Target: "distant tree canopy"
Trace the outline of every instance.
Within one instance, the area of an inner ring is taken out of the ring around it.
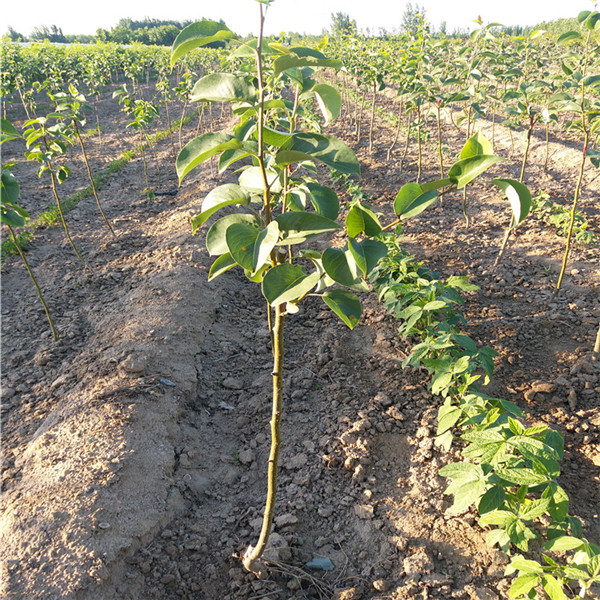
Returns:
[[[67,39],[63,33],[61,28],[55,25],[51,25],[50,27],[45,25],[34,28],[30,35],[30,39],[33,41],[42,41],[47,40],[56,43],[67,43]]]
[[[135,21],[129,18],[125,18],[120,20],[110,31],[103,29],[98,29],[96,33],[96,37],[99,41],[112,42],[123,44],[130,44],[134,42],[138,42],[147,45],[170,46],[173,42],[180,31],[185,27],[194,21],[188,20],[182,22],[178,21],[160,20],[147,18],[141,21]],[[216,42],[212,44],[208,44],[209,47],[220,47],[224,46],[224,42]],[[224,24],[223,19],[219,22]]]
[[[429,24],[426,19],[425,14],[425,8],[417,4],[413,5],[410,1],[406,6],[403,14],[401,26],[402,32],[411,35],[417,35],[420,28],[427,31],[429,30]]]
[[[331,13],[331,30],[332,34],[337,35],[350,34],[356,31],[357,26],[355,20],[350,19],[349,15],[345,13],[341,12]]]

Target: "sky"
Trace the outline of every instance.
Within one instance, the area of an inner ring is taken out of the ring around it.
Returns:
[[[8,0],[0,11],[0,33],[5,33],[9,26],[27,37],[36,26],[57,25],[66,34],[94,34],[98,28],[111,29],[122,18],[142,19],[146,17],[169,20],[223,19],[229,28],[239,35],[257,33],[259,5],[253,0],[204,0],[171,2],[158,2],[154,0],[61,0],[55,3],[48,0],[28,0],[24,2]],[[267,11],[265,27],[266,34],[277,34],[283,31],[310,34],[320,34],[330,26],[332,13],[343,12],[356,21],[359,30],[376,34],[383,28],[391,32],[399,28],[408,0],[276,0]],[[480,16],[485,23],[498,22],[504,25],[534,25],[545,20],[574,17],[582,10],[599,9],[598,3],[590,0],[503,0],[420,0],[411,4],[424,7],[428,21],[437,29],[444,20],[450,33],[456,28],[469,30],[474,27],[473,20]]]

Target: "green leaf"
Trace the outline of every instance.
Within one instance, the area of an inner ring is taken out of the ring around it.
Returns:
[[[327,59],[323,54],[316,50],[302,47],[303,48],[290,48],[290,53],[276,58],[273,65],[274,71],[274,77],[288,69],[308,66],[309,67],[330,67],[336,69],[342,68],[343,64],[340,60],[334,59]]]
[[[212,42],[233,39],[237,37],[234,33],[227,29],[223,23],[207,20],[194,23],[184,28],[177,36],[172,46],[170,63],[172,68],[177,60],[195,48],[205,45]]]
[[[542,581],[542,585],[551,600],[568,600],[568,598],[563,591],[562,585],[550,574],[545,574],[541,576]]]
[[[227,73],[214,73],[203,77],[197,81],[192,90],[189,98],[193,102],[205,101],[214,102],[246,101],[252,103],[255,99],[256,95],[256,91],[253,85],[249,83],[242,77]]]
[[[452,478],[466,478],[473,479],[478,478],[483,475],[481,468],[477,465],[470,463],[460,462],[458,463],[451,463],[441,468],[438,472],[441,476]]]
[[[542,497],[549,497],[552,501],[551,505],[549,508],[549,513],[554,521],[561,522],[565,520],[568,514],[569,506],[569,498],[564,489],[554,482],[551,482],[542,495]]]
[[[338,117],[341,109],[342,103],[341,97],[337,90],[331,86],[326,84],[317,84],[310,90],[314,94],[325,120],[325,126]]]
[[[517,599],[523,596],[528,596],[529,592],[540,582],[540,576],[535,573],[525,573],[516,578],[509,590],[509,599]]]
[[[522,573],[533,574],[541,574],[544,572],[542,566],[537,562],[533,560],[526,559],[521,556],[513,556],[512,561],[511,559],[510,567]]]
[[[540,499],[534,500],[524,505],[521,509],[519,513],[520,518],[527,521],[536,519],[540,517],[548,511],[551,501],[550,499],[546,498],[542,498]]]
[[[503,486],[496,485],[487,490],[480,500],[478,507],[479,514],[482,515],[497,509],[503,504],[505,497],[505,492]]]
[[[262,291],[264,296],[271,306],[297,301],[312,290],[318,283],[320,276],[318,272],[314,272],[308,275],[301,266],[293,264],[285,263],[274,267],[267,272],[262,283]]]
[[[538,474],[531,469],[523,468],[508,468],[497,472],[500,476],[508,481],[517,485],[535,486],[544,483],[548,481],[548,477],[542,474]]]
[[[176,168],[180,183],[186,175],[197,166],[212,156],[228,149],[238,149],[242,148],[242,143],[231,135],[223,133],[206,133],[190,141],[180,152],[176,161]]]
[[[531,194],[527,186],[515,180],[511,179],[496,178],[491,182],[501,188],[504,192],[511,205],[514,219],[514,228],[528,216],[532,202]]]
[[[331,188],[312,182],[306,184],[311,202],[318,214],[333,220],[337,219],[339,212],[339,200],[335,191]]]
[[[213,263],[210,268],[209,273],[208,281],[210,281],[237,265],[237,263],[229,253],[227,253],[218,257]]]
[[[584,39],[579,32],[575,31],[569,31],[559,36],[557,40],[557,44],[561,45],[565,45],[577,41],[581,41]]]
[[[362,306],[358,297],[354,294],[345,290],[335,289],[324,292],[321,297],[327,305],[350,329],[353,329],[359,321],[362,313]]]
[[[244,169],[238,179],[239,184],[248,191],[255,194],[262,194],[264,191],[264,185],[262,171],[259,166],[251,166]],[[267,183],[271,192],[278,193],[282,191],[283,187],[281,181],[280,172],[272,168],[265,168]]]
[[[352,238],[348,239],[349,249],[358,267],[366,277],[368,276],[375,267],[380,259],[387,255],[387,247],[383,242],[368,239],[358,242]]]
[[[458,421],[462,413],[459,407],[450,405],[442,405],[438,412],[438,420],[437,435],[439,436],[453,427]]]
[[[512,512],[505,510],[494,510],[485,514],[478,520],[481,525],[494,525],[499,527],[506,528],[510,524],[516,521],[517,517]]]
[[[459,158],[464,159],[471,158],[482,155],[493,155],[493,146],[483,135],[478,132],[470,138],[466,143],[461,152]]]
[[[396,197],[394,203],[394,210],[395,214],[406,219],[418,215],[437,199],[437,194],[435,190],[424,192],[422,186],[416,183],[408,183],[401,188]]]
[[[276,216],[275,221],[277,222],[282,233],[282,238],[280,243],[285,245],[302,243],[307,240],[315,236],[334,231],[341,228],[336,222],[318,214],[301,211],[290,211]]]
[[[364,281],[360,278],[357,265],[352,255],[349,251],[336,248],[328,248],[323,252],[322,259],[322,265],[327,275],[336,282],[357,291],[368,291],[368,287]]]
[[[456,183],[457,189],[461,189],[485,171],[491,166],[502,159],[500,157],[492,155],[480,155],[460,160],[453,165],[448,173],[448,177]]]
[[[311,133],[295,133],[291,138],[277,153],[275,159],[276,163],[282,165],[305,161],[319,161],[343,173],[360,175],[360,169],[357,157],[351,149],[338,139],[321,134]]]
[[[461,513],[473,504],[478,502],[485,492],[485,484],[482,480],[469,481],[457,480],[443,493],[454,493],[454,502],[450,512],[456,514]]]
[[[278,148],[282,146],[291,139],[292,135],[288,132],[282,132],[278,130],[268,127],[263,127],[263,136],[264,142],[268,145],[274,146]]]
[[[253,273],[263,266],[269,257],[271,251],[275,246],[279,238],[279,230],[277,222],[273,221],[266,228],[259,230],[251,224],[243,223],[233,223],[226,231],[226,239],[230,254],[241,267]]]
[[[212,189],[202,202],[202,210],[200,214],[192,218],[191,222],[193,229],[193,233],[196,233],[197,229],[205,223],[211,215],[222,208],[231,205],[248,205],[250,202],[250,196],[241,186],[234,184],[225,184]]]
[[[217,255],[221,255],[229,252],[226,237],[227,230],[231,225],[239,223],[250,224],[254,226],[257,230],[260,225],[260,221],[255,215],[237,213],[223,217],[215,222],[208,230],[206,238],[206,244],[209,255],[213,256]]]
[[[3,204],[11,204],[15,206],[10,207],[14,210],[16,210],[16,204],[18,200],[20,192],[20,186],[15,176],[5,166],[2,170],[1,178],[0,197]],[[24,212],[24,209],[19,209]]]
[[[544,548],[548,550],[555,551],[564,551],[576,549],[580,547],[586,543],[579,538],[568,536],[562,536],[557,538],[556,538],[549,541],[544,544]]]
[[[371,209],[357,201],[350,210],[346,218],[346,225],[348,235],[353,238],[363,233],[368,236],[374,236],[379,234],[383,230],[377,217]]]
[[[17,129],[13,126],[11,122],[5,119],[0,119],[0,145],[7,141],[22,138]]]

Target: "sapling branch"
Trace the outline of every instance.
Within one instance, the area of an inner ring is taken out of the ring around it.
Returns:
[[[19,244],[13,228],[7,224],[13,243],[25,265],[27,271],[36,289],[39,298],[42,304],[55,341],[59,338],[58,334],[53,322],[47,305],[45,301],[41,290],[26,258]]]
[[[99,199],[96,188],[93,176],[91,170],[88,158],[81,134],[79,128],[75,119],[72,120],[80,145],[86,166],[90,183],[92,188],[93,193],[102,216],[107,226],[111,232],[114,237],[116,234],[113,228],[105,214],[102,206]]]

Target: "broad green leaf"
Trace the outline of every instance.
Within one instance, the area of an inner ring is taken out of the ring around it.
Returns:
[[[227,29],[223,23],[207,20],[194,23],[184,28],[177,36],[173,44],[171,52],[171,68],[177,60],[195,48],[205,45],[212,42],[233,39],[237,37],[234,33]]]
[[[232,225],[237,223],[250,224],[258,230],[261,221],[254,215],[237,213],[223,217],[215,222],[208,230],[206,238],[206,246],[210,256],[214,256],[229,253],[226,236],[227,229]]]
[[[438,412],[438,420],[437,435],[439,436],[453,427],[458,421],[462,413],[459,407],[450,405],[442,405]]]
[[[548,477],[544,475],[536,473],[532,469],[522,468],[507,468],[497,472],[502,478],[517,485],[533,486],[548,482]]]
[[[288,69],[308,66],[309,67],[330,67],[336,69],[342,68],[343,64],[340,60],[334,59],[328,59],[319,51],[303,47],[290,48],[290,53],[276,58],[273,65],[274,71],[274,77]]]
[[[433,376],[431,382],[431,391],[433,395],[438,395],[448,388],[451,384],[453,380],[453,373],[449,372],[436,372]]]
[[[228,55],[228,61],[237,58],[256,58],[257,39],[255,38],[241,44]],[[261,54],[264,56],[269,55],[280,54],[279,45],[275,42],[270,43],[263,39],[261,49]]]
[[[550,498],[552,502],[548,510],[554,521],[561,522],[565,520],[568,514],[569,506],[569,498],[564,489],[555,482],[551,482],[541,496]]]
[[[354,294],[345,290],[335,289],[324,292],[321,296],[322,299],[333,312],[352,330],[359,321],[362,313],[362,306],[358,297]]]
[[[535,574],[541,574],[544,572],[542,566],[537,562],[533,560],[526,559],[521,556],[513,556],[512,561],[511,559],[510,567],[522,573]]]
[[[375,213],[371,209],[359,202],[352,206],[346,217],[346,226],[348,235],[353,238],[363,233],[368,236],[374,236],[379,234],[383,230]]]
[[[467,141],[460,154],[459,159],[464,159],[471,158],[482,155],[493,155],[493,149],[492,145],[481,133],[477,132]]]
[[[584,41],[580,33],[576,31],[569,31],[559,36],[557,40],[557,44],[563,45],[577,41]]]
[[[14,204],[1,202],[0,221],[4,224],[14,227],[21,227],[26,225],[29,221],[29,215],[24,209]]]
[[[521,509],[519,513],[520,518],[527,521],[536,519],[538,518],[548,511],[550,504],[550,499],[544,498],[534,500],[526,504]]]
[[[358,291],[368,291],[368,287],[364,281],[359,277],[358,268],[350,252],[335,248],[328,248],[323,252],[322,259],[323,268],[329,277],[338,283],[345,286]]]
[[[331,188],[312,182],[306,184],[311,202],[318,214],[333,220],[337,219],[339,212],[339,200],[335,191]]]
[[[540,578],[539,574],[533,573],[524,573],[515,579],[509,590],[509,599],[518,599],[524,596],[528,596],[529,592],[540,582]]]
[[[253,273],[263,266],[277,242],[279,237],[279,229],[277,224],[274,220],[266,228],[259,230],[251,224],[243,223],[234,223],[226,230],[226,239],[230,254],[241,267]]]
[[[293,135],[288,132],[282,132],[272,128],[264,127],[263,130],[263,139],[266,144],[279,148],[289,141]]]
[[[548,550],[555,551],[564,551],[576,549],[580,547],[586,543],[579,538],[568,536],[562,536],[557,538],[556,538],[549,541],[544,544],[544,548]]]
[[[231,135],[223,133],[206,133],[189,142],[180,152],[176,161],[176,168],[180,183],[186,175],[197,166],[212,156],[228,149],[237,149],[242,148],[242,143]]]
[[[435,190],[424,192],[422,186],[416,183],[407,183],[401,188],[396,197],[394,203],[394,210],[395,214],[406,219],[418,215],[437,199],[437,194]]]
[[[485,492],[485,484],[482,480],[468,481],[459,480],[452,483],[444,493],[446,494],[450,493],[454,494],[454,501],[451,512],[455,514],[461,513],[475,503],[478,502]]]
[[[239,184],[250,193],[257,194],[263,194],[264,190],[264,182],[261,168],[258,166],[250,166],[242,171],[238,179]],[[281,176],[280,172],[272,168],[265,168],[267,183],[270,191],[274,193],[280,193],[283,188],[281,181]]]
[[[478,520],[481,525],[494,525],[499,527],[506,528],[510,524],[517,520],[517,518],[514,513],[506,510],[494,510],[490,512],[485,514]]]
[[[229,270],[237,265],[236,261],[233,258],[228,252],[218,257],[213,263],[210,268],[209,273],[208,282],[214,279],[223,273]]]
[[[452,478],[464,478],[475,479],[484,476],[480,466],[470,463],[460,462],[458,463],[452,463],[443,467],[438,471],[441,476]]]
[[[592,12],[593,11],[585,10],[578,13],[577,20],[580,24],[586,21]]]
[[[249,83],[242,77],[227,73],[213,73],[198,80],[194,86],[190,95],[190,101],[195,102],[205,101],[214,102],[224,102],[241,101],[254,102],[256,95],[256,91],[253,85]]]
[[[510,546],[510,540],[506,532],[502,529],[492,529],[487,533],[486,538],[486,543],[491,547],[497,544],[503,550],[507,553]]]
[[[588,29],[593,31],[598,29],[600,24],[600,12],[596,11],[592,11],[584,21],[585,25]]]
[[[310,292],[318,283],[320,276],[318,272],[314,272],[308,275],[300,265],[285,263],[274,267],[267,272],[262,283],[262,291],[264,296],[272,307],[287,302],[295,302]]]
[[[325,120],[325,126],[337,118],[340,112],[342,104],[341,96],[336,89],[329,85],[325,84],[317,84],[310,90],[314,94]]]
[[[11,209],[16,210],[16,203],[18,200],[20,192],[20,187],[16,178],[12,172],[8,171],[6,167],[2,168],[1,180],[0,197],[3,204],[12,204]],[[19,209],[25,213],[23,216],[27,214],[23,209]]]
[[[453,180],[448,178],[436,180],[430,182],[426,182],[420,185],[423,192],[427,192],[445,187],[453,184]]]
[[[258,229],[251,224],[245,223],[234,223],[227,228],[226,235],[226,239],[229,252],[236,262],[246,270],[253,271],[255,270],[254,258],[255,254],[255,247],[258,246],[258,240],[260,235],[264,230]]]
[[[530,529],[519,519],[515,519],[515,520],[507,524],[505,528],[508,535],[512,543],[518,548],[524,552],[527,552],[528,548],[528,541],[537,538],[537,535]]]
[[[275,159],[277,164],[283,165],[305,161],[319,161],[343,173],[360,175],[360,169],[357,157],[349,147],[339,140],[327,135],[312,133],[296,133],[277,153]]]
[[[521,223],[528,215],[531,207],[532,201],[531,194],[527,186],[515,180],[511,179],[496,178],[491,181],[503,190],[510,203],[514,219],[514,227]]]
[[[282,234],[281,244],[285,245],[302,243],[308,239],[321,234],[332,232],[341,228],[336,222],[321,215],[302,211],[291,211],[278,215],[275,219]]]
[[[349,249],[358,267],[366,277],[368,276],[375,267],[380,259],[387,255],[387,247],[383,242],[368,239],[358,242],[352,238],[348,239]]]
[[[551,600],[568,600],[568,598],[565,594],[562,586],[551,574],[545,574],[541,576],[542,581],[542,585]]]
[[[210,216],[220,209],[230,205],[248,205],[250,202],[250,196],[241,186],[234,184],[224,184],[213,189],[205,198],[202,204],[202,210],[200,214],[192,218],[191,222],[194,234],[200,226],[202,226]]]
[[[468,431],[461,436],[464,440],[480,444],[496,443],[500,442],[504,442],[504,436],[500,432],[494,431]]]
[[[4,119],[0,119],[0,145],[7,141],[18,139],[22,137],[17,130],[10,121]]]
[[[460,160],[453,165],[448,173],[448,177],[457,183],[457,189],[461,189],[485,171],[491,166],[497,162],[504,159],[497,156],[491,155],[480,155]]]
[[[482,497],[479,503],[478,508],[479,514],[482,515],[497,509],[503,504],[505,497],[505,492],[502,486],[497,485],[488,489]]]

